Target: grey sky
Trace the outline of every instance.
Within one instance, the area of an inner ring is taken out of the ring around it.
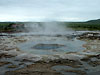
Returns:
[[[99,16],[100,14],[100,0],[0,0],[0,21],[82,21],[92,19],[96,19],[100,18]]]

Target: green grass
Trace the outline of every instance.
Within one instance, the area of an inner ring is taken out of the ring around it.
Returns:
[[[0,22],[0,29],[1,33],[3,31],[10,31],[14,29],[10,28],[9,29],[9,25],[13,23],[11,22]]]
[[[74,30],[100,30],[100,23],[94,23],[88,22],[90,23],[86,22],[61,22],[59,23],[66,26],[64,27],[68,27],[73,29]],[[9,25],[13,23],[22,24],[33,23],[31,22],[0,22],[0,31],[11,31],[15,29],[9,28]],[[43,22],[38,22],[41,24]]]
[[[66,23],[68,27],[69,27],[75,30],[100,30],[100,23],[90,23],[82,22],[84,23],[80,22],[71,22],[73,23],[68,23],[70,24]]]

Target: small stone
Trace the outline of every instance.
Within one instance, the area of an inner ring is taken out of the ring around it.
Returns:
[[[8,68],[17,68],[17,66],[15,65],[12,65],[8,66]]]

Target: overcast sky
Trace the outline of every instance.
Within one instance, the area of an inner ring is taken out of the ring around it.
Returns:
[[[83,21],[92,19],[96,19],[100,18],[100,0],[0,0],[0,21]]]

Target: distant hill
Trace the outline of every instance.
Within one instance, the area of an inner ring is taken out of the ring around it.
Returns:
[[[100,23],[100,19],[96,19],[98,20],[92,20],[86,22],[88,23]]]

